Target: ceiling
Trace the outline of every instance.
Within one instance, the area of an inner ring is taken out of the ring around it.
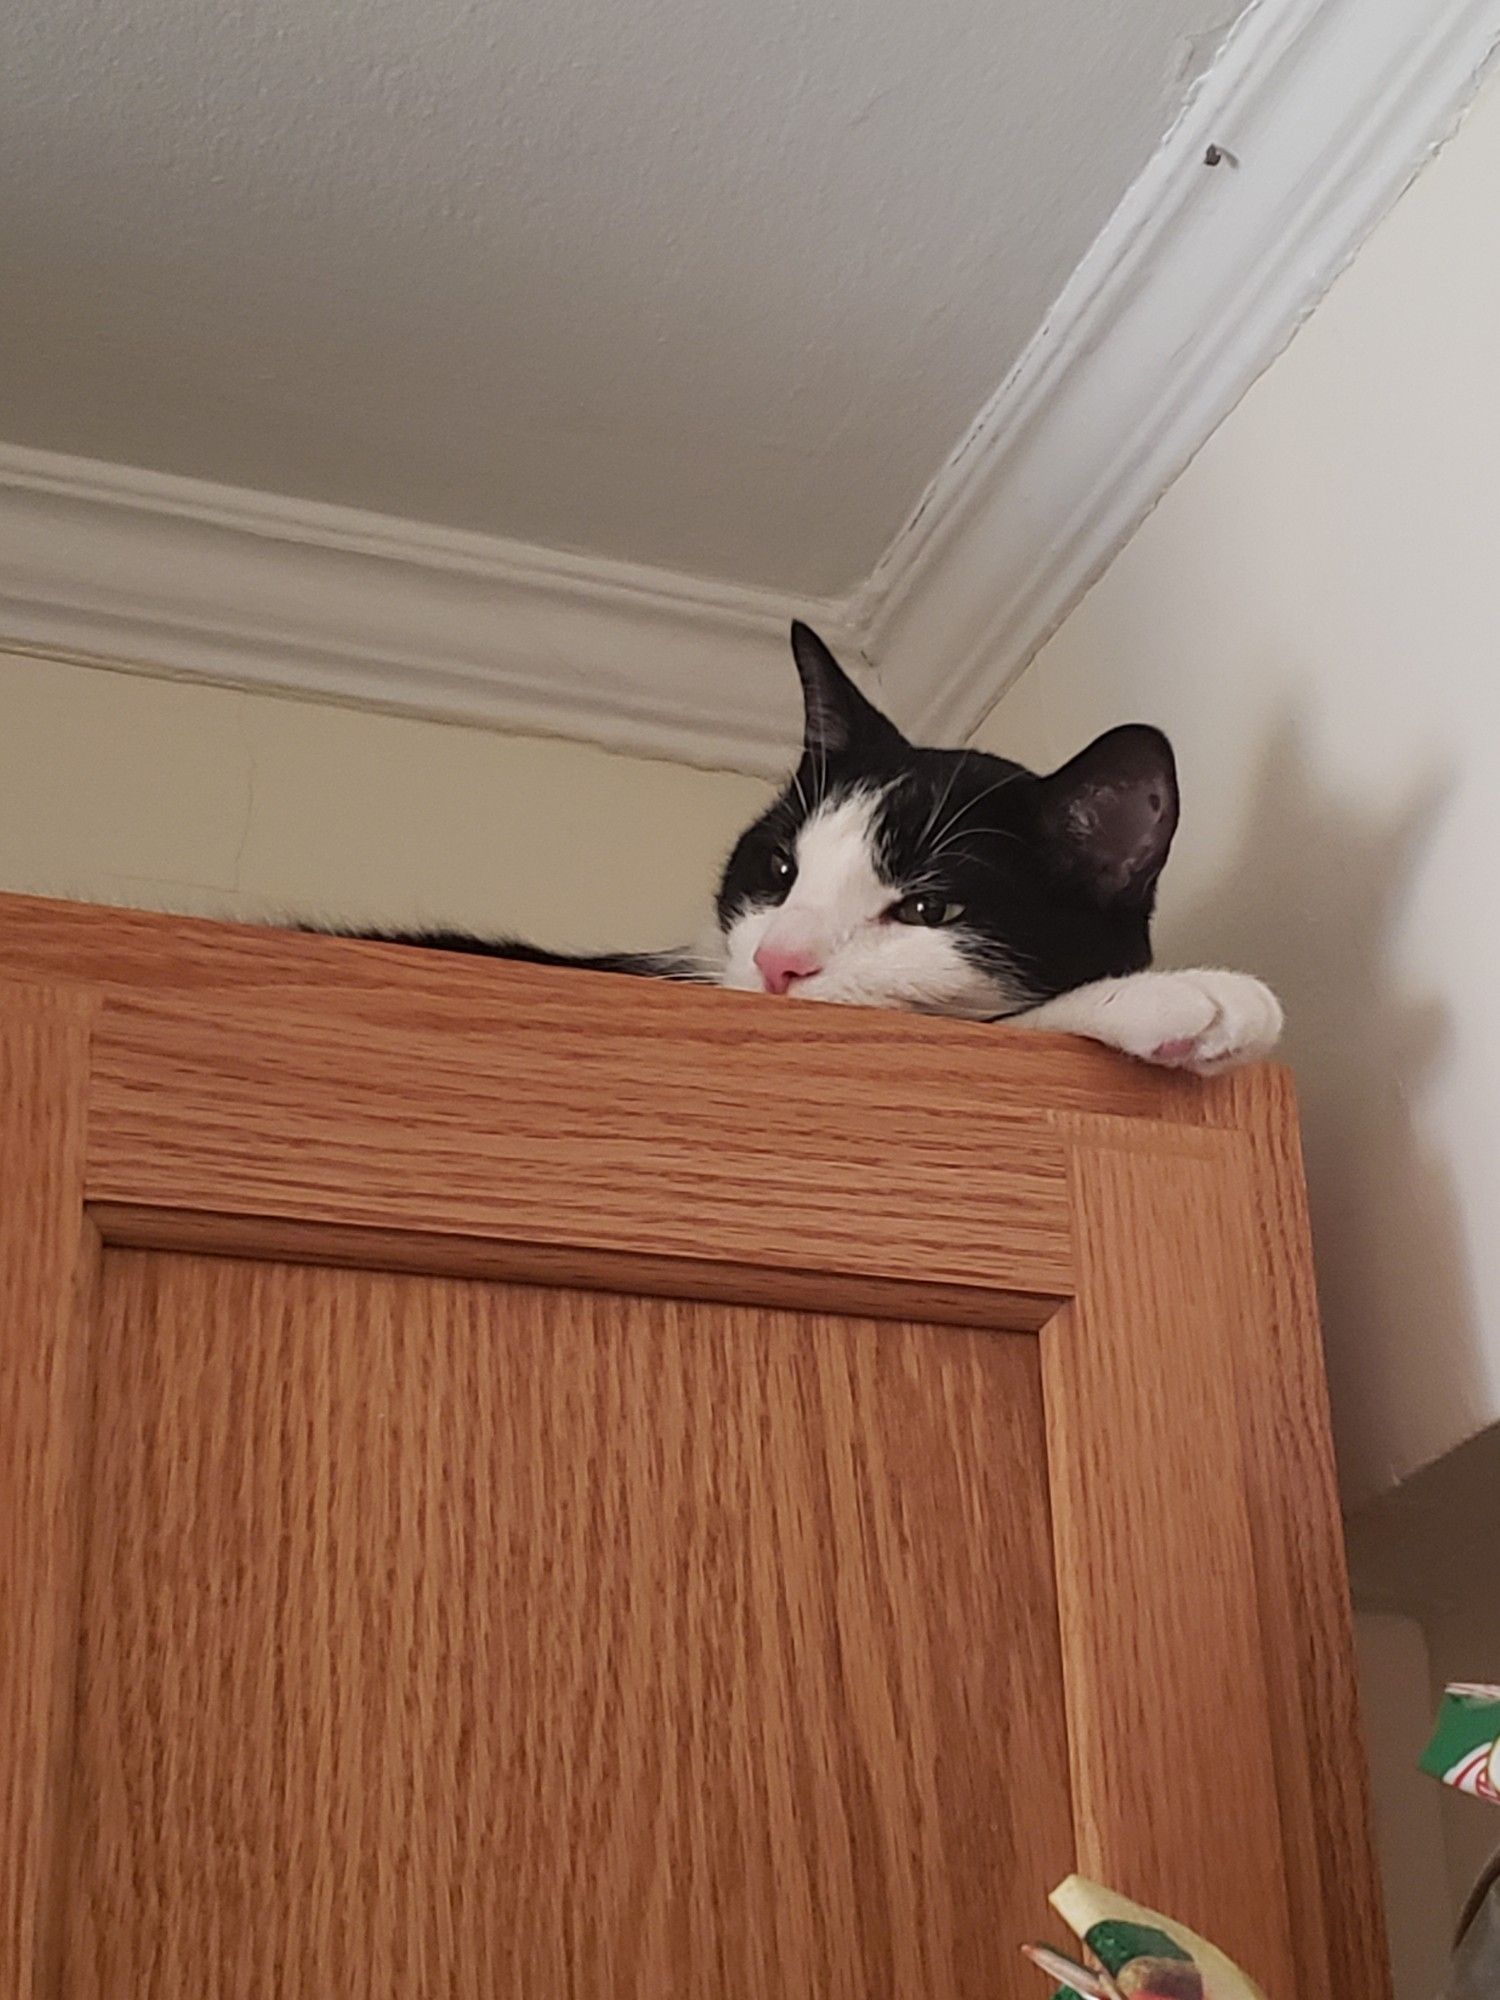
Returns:
[[[816,597],[847,590],[867,574],[982,404],[994,392],[1225,36],[1235,0],[549,0],[7,0],[0,23],[0,436],[11,442]]]

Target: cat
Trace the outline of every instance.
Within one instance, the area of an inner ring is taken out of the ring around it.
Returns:
[[[863,695],[813,629],[797,621],[790,636],[804,702],[804,749],[787,786],[736,843],[722,872],[715,904],[716,931],[703,951],[583,956],[448,930],[343,933],[429,948],[709,984],[785,997],[885,1007],[1081,1034],[1148,1061],[1207,1074],[1267,1055],[1280,1035],[1283,1010],[1265,984],[1245,974],[1218,970],[1151,971],[1150,923],[1158,880],[1178,825],[1178,791],[1173,753],[1165,734],[1145,724],[1113,727],[1048,776],[983,751],[917,748]]]

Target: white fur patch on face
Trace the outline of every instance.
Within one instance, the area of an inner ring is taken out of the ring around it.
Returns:
[[[766,991],[754,954],[763,947],[807,956],[820,969],[795,980],[790,992],[797,998],[986,1018],[1016,1006],[1015,991],[1007,981],[974,965],[958,948],[952,930],[893,922],[887,914],[901,893],[879,877],[875,862],[874,830],[882,793],[866,790],[820,805],[802,826],[795,841],[796,879],[781,905],[751,905],[733,920],[726,933],[721,985],[739,990]]]

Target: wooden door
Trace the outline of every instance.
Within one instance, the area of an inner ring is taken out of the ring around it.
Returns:
[[[0,1474],[7,1561],[0,1576],[0,1991],[25,1996],[309,2000],[318,1995],[976,1999],[1038,1992],[1017,1943],[1053,1933],[1045,1891],[1075,1866],[1212,1934],[1279,1999],[1384,1992],[1293,1117],[1279,1072],[1197,1086],[1061,1041],[209,926],[0,898],[0,1383],[10,1435]]]

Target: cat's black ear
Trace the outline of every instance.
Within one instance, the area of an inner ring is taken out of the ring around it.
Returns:
[[[822,639],[809,626],[794,620],[791,629],[792,650],[804,693],[804,747],[808,753],[823,760],[853,754],[888,755],[908,749],[905,738],[866,698],[840,666]]]
[[[1163,732],[1146,725],[1124,725],[1107,731],[1052,775],[1038,781],[1040,831],[1048,861],[1059,875],[1100,907],[1150,908],[1156,882],[1167,857],[1178,819],[1178,792],[1173,751]]]

